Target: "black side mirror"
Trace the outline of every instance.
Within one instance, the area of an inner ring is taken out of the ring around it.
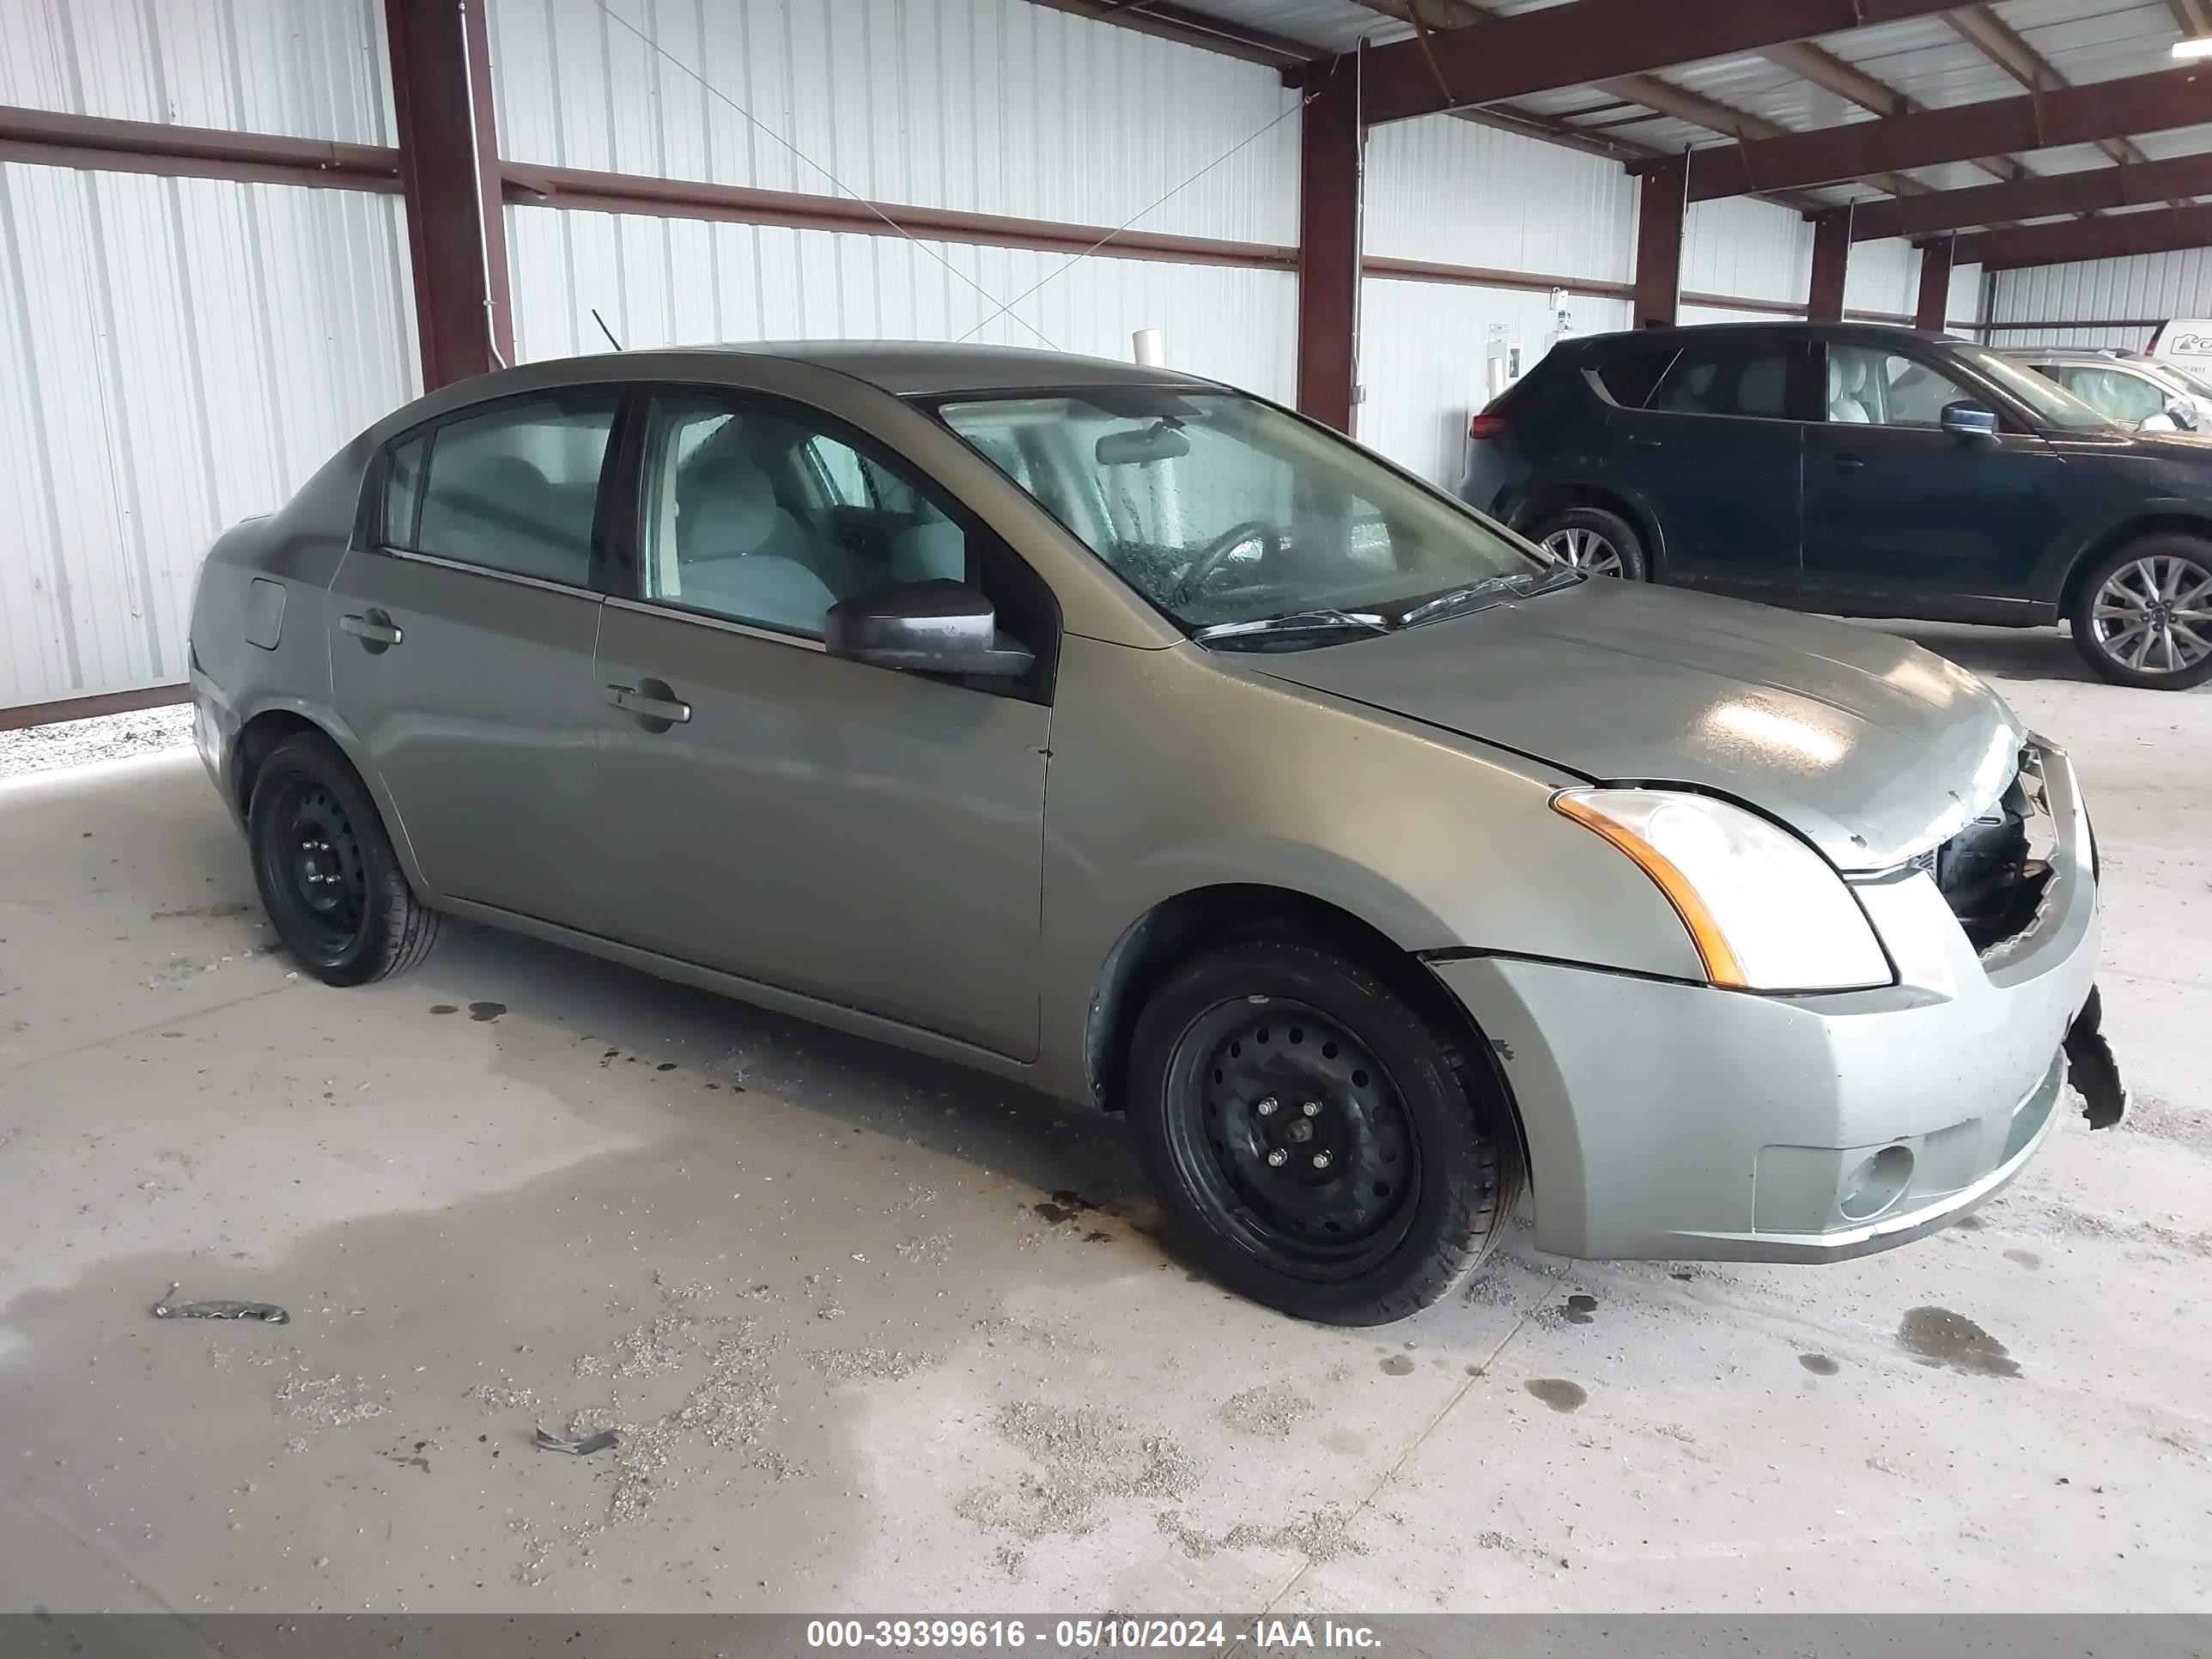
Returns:
[[[880,666],[934,673],[1015,677],[1028,672],[1035,659],[1030,649],[998,633],[994,606],[979,590],[963,582],[933,579],[885,588],[838,603],[826,613],[824,643],[827,653]]]
[[[1995,410],[1966,399],[1947,404],[1941,411],[1940,424],[1943,431],[1960,439],[1994,440],[1998,436],[1999,421]]]

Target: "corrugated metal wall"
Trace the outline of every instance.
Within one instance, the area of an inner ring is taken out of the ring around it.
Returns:
[[[1366,254],[1613,282],[1631,279],[1638,184],[1616,162],[1449,117],[1437,116],[1391,124],[1371,132],[1365,156],[1364,250]]]
[[[1128,358],[1134,329],[1161,327],[1170,366],[1233,382],[1287,402],[1295,396],[1296,277],[1286,272],[906,240],[896,237],[517,207],[507,210],[518,354],[528,361],[608,349],[591,312],[596,307],[624,347],[804,337],[961,339]]]
[[[1018,0],[609,0],[611,13],[591,0],[492,0],[494,78],[503,153],[515,160],[664,176],[1109,226],[1137,218],[1146,230],[1281,244],[1297,240],[1298,94],[1272,70]]]
[[[1947,323],[1969,324],[1983,320],[1984,288],[1982,266],[1977,264],[1954,266],[1951,276],[1947,308]]]
[[[1733,198],[1691,204],[1685,218],[1680,284],[1684,290],[1805,305],[1809,291],[1814,227],[1796,210],[1747,198]],[[1692,319],[1686,311],[1682,320],[1716,320],[1710,318]]]
[[[0,103],[95,116],[377,144],[392,143],[388,65],[379,0],[9,0],[0,9]]]
[[[2068,320],[2092,323],[2212,316],[2212,249],[2198,249],[1996,272],[1988,320],[1993,323]],[[2150,331],[2143,327],[2005,330],[1987,337],[1999,347],[2032,344],[2142,348]]]
[[[1368,255],[1625,283],[1632,274],[1637,184],[1615,162],[1442,115],[1394,124],[1372,131],[1366,151],[1364,251]],[[1541,291],[1370,276],[1362,287],[1359,379],[1364,393],[1355,418],[1360,441],[1435,483],[1455,485],[1463,469],[1467,420],[1486,399],[1486,362],[1492,337],[1516,340],[1533,356],[1553,328],[1549,296]],[[1626,326],[1630,313],[1626,301],[1574,294],[1568,301],[1575,329],[1589,333]]]
[[[1359,374],[1366,394],[1356,414],[1359,441],[1431,482],[1455,487],[1464,472],[1468,419],[1487,401],[1486,377],[1492,331],[1520,343],[1529,360],[1540,352],[1553,326],[1549,297],[1545,293],[1370,276],[1363,285]],[[1626,300],[1570,296],[1573,327],[1581,333],[1625,329],[1632,320]]]
[[[503,149],[513,159],[1052,220],[1287,246],[1297,239],[1298,97],[1270,70],[1017,0],[615,0],[611,16],[590,0],[495,0],[491,42]],[[1296,278],[1287,272],[925,243],[892,237],[520,208],[508,210],[520,354],[529,359],[604,349],[595,307],[626,345],[789,337],[972,338],[1127,357],[1133,329],[1161,327],[1171,364],[1286,398],[1294,392]]]
[[[1917,250],[1901,238],[1856,243],[1851,249],[1845,282],[1845,311],[1869,311],[1911,317],[1917,307],[1920,257]]]
[[[278,505],[341,441],[418,389],[403,214],[396,197],[7,164],[0,167],[0,707],[180,681],[191,584],[204,545],[227,524]],[[380,16],[373,0],[173,0],[134,6],[110,0],[15,0],[0,7],[0,100],[75,112],[386,143],[390,123]]]

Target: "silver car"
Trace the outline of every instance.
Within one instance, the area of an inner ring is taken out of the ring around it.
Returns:
[[[1325,428],[1235,389],[1147,367],[992,349],[832,344],[630,353],[505,370],[428,396],[362,434],[276,514],[227,532],[205,561],[191,629],[198,738],[286,946],[323,980],[356,985],[419,962],[446,915],[495,923],[1121,1112],[1190,1254],[1237,1291],[1304,1317],[1376,1323],[1435,1301],[1498,1240],[1526,1182],[1541,1249],[1576,1256],[1829,1261],[1939,1228],[2011,1180],[2056,1122],[2073,1048],[2107,1118],[2117,1089],[2094,1028],[2098,890],[2089,829],[2070,766],[1970,672],[1881,634],[1681,592],[1590,580]]]
[[[2117,424],[2143,432],[2183,433],[2212,439],[2212,391],[2180,367],[2144,355],[2110,349],[2021,348],[2007,353],[2061,386]]]

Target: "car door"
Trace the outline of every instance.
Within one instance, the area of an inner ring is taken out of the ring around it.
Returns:
[[[398,440],[386,450],[370,508],[333,581],[330,648],[335,707],[366,752],[432,895],[588,929],[594,923],[587,863],[575,855],[593,829],[592,758],[603,710],[592,667],[602,600],[594,586],[594,532],[619,390],[591,388],[531,394],[471,409]]]
[[[1619,407],[1608,414],[1608,472],[1644,505],[1658,527],[1663,580],[1778,601],[1792,599],[1797,586],[1801,447],[1814,390],[1808,344],[1784,333],[1765,330],[1756,334],[1690,336],[1640,408]]]
[[[1834,342],[1827,345],[1827,417],[1806,437],[1803,544],[1807,603],[1899,616],[1971,614],[1975,601],[2017,598],[2027,592],[2037,559],[2050,536],[2062,462],[2055,451],[1992,398],[1927,355],[1905,347]],[[1954,401],[1999,410],[2002,429],[1995,437],[1955,435],[1941,429],[1942,410]]]
[[[954,501],[869,439],[799,403],[715,391],[672,389],[641,394],[621,533],[634,538],[634,592],[609,600],[596,655],[611,893],[619,909],[618,938],[645,949],[1029,1059],[1036,1054],[1043,816],[1057,612],[1042,582]],[[893,583],[935,579],[976,581],[997,604],[1002,625],[1036,652],[1039,667],[1023,681],[960,682],[836,659],[823,647],[824,615],[833,602]]]

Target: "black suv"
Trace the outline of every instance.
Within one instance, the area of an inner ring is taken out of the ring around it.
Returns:
[[[1568,339],[1474,419],[1464,498],[1545,545],[1558,558],[1601,573],[1697,586],[1824,612],[2033,626],[2069,621],[2075,645],[2100,675],[2123,684],[2178,690],[2212,678],[2212,444],[2123,430],[2041,375],[1989,349],[1955,338],[1881,325],[1775,324],[1676,328]]]

